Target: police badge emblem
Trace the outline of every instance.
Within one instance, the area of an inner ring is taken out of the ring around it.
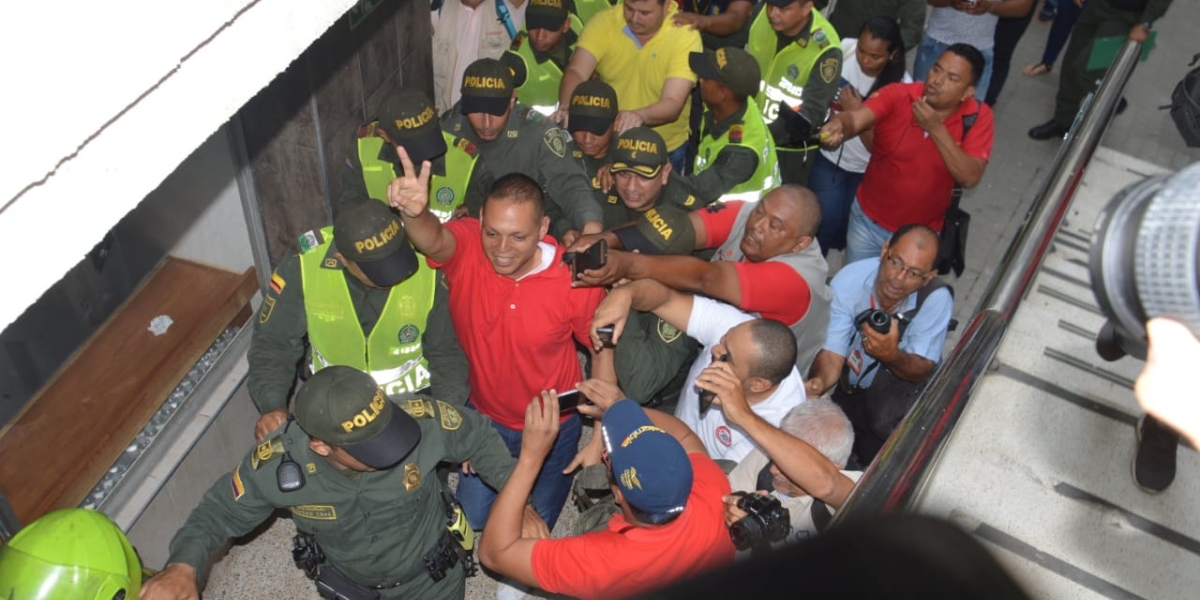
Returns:
[[[440,187],[435,194],[435,198],[438,203],[442,205],[448,205],[452,203],[454,199],[454,193],[449,187]]]
[[[412,324],[408,324],[399,329],[398,338],[399,342],[403,344],[407,344],[415,342],[419,335],[419,328]]]

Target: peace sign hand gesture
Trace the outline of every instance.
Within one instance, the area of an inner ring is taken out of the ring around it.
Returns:
[[[404,148],[397,145],[396,150],[401,162],[404,173],[389,183],[387,192],[389,204],[393,207],[399,209],[403,217],[414,218],[421,216],[428,208],[428,197],[431,163],[427,160],[422,162],[420,171],[415,170],[411,159]]]

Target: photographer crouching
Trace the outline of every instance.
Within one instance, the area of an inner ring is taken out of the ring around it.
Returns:
[[[750,436],[758,447],[745,457],[729,475],[732,490],[743,490],[725,497],[726,521],[737,549],[756,551],[781,542],[804,539],[821,531],[844,501],[861,473],[842,471],[853,447],[854,433],[848,418],[830,400],[810,400],[795,407],[785,415],[778,429],[751,410],[742,391],[741,382],[727,363],[713,363],[696,379],[696,385],[715,394],[713,404],[720,405],[730,423]]]
[[[935,263],[939,241],[936,232],[922,224],[902,225],[883,247],[879,259],[866,259],[849,264],[836,275],[830,285],[834,295],[825,345],[814,361],[810,378],[804,383],[809,397],[818,397],[833,389],[833,399],[853,423],[855,439],[851,467],[867,467],[915,401],[940,358],[947,331],[951,328],[953,301],[949,287],[936,277]]]

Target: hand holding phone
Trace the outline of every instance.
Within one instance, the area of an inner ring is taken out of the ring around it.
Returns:
[[[581,400],[586,404],[591,404],[587,400],[582,398],[582,395],[578,389],[572,389],[558,394],[560,414],[569,412],[578,408]]]
[[[588,270],[598,269],[606,265],[608,247],[607,240],[602,238],[582,252],[566,253],[563,256],[563,261],[571,263],[572,278],[577,279],[579,275]]]

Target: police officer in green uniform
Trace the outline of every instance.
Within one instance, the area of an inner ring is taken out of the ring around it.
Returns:
[[[842,55],[840,39],[835,30],[819,12],[815,11],[811,0],[765,0],[752,18],[746,50],[758,61],[763,82],[756,101],[773,135],[777,147],[782,183],[806,183],[812,157],[818,149],[818,144],[810,144],[810,137],[826,121],[829,105],[839,89]]]
[[[405,89],[384,99],[378,113],[378,118],[363,125],[356,132],[345,161],[347,168],[343,173],[341,199],[344,204],[373,197],[387,205],[387,185],[404,172],[395,149],[397,145],[403,147],[418,165],[425,160],[431,161],[431,210],[445,223],[465,204],[480,205],[492,181],[488,171],[480,166],[479,152],[473,143],[443,131],[435,109],[424,93]]]
[[[775,187],[780,178],[775,145],[753,96],[758,93],[761,76],[757,62],[746,51],[736,48],[720,48],[689,54],[689,65],[698,74],[700,95],[706,109],[701,124],[699,145],[692,177],[699,187],[726,188],[719,201],[736,200],[757,201],[767,191]]]
[[[506,65],[511,60],[518,63],[525,75],[517,87],[517,101],[545,116],[551,115],[557,109],[559,85],[583,26],[579,18],[570,13],[565,3],[570,0],[529,0],[526,9],[525,29],[517,34],[509,49],[501,59]]]
[[[234,471],[217,479],[171,541],[167,567],[143,586],[142,600],[195,598],[202,583],[199,576],[212,555],[232,538],[249,533],[279,508],[288,508],[298,531],[293,557],[317,582],[318,590],[332,590],[351,598],[463,598],[465,572],[475,536],[450,500],[450,494],[433,473],[439,462],[468,460],[489,485],[501,488],[515,464],[497,432],[478,414],[436,399],[414,398],[396,405],[369,375],[350,367],[334,366],[314,374],[297,393],[294,416],[246,457]],[[344,597],[321,591],[324,598]]]
[[[535,179],[547,193],[547,213],[551,218],[551,232],[558,238],[571,229],[592,233],[601,231],[601,212],[591,198],[591,188],[580,167],[571,155],[572,143],[565,131],[533,109],[517,102],[512,70],[496,59],[480,59],[466,68],[462,85],[462,100],[443,115],[443,128],[452,135],[461,136],[477,146],[484,161],[484,169],[496,179],[513,172],[524,173]],[[482,201],[477,205],[468,199],[467,207],[472,216],[478,216]]]
[[[1088,0],[1074,26],[1066,52],[1057,95],[1054,118],[1029,130],[1028,135],[1035,140],[1060,139],[1067,133],[1086,95],[1094,86],[1094,82],[1103,77],[1104,70],[1091,71],[1087,69],[1092,47],[1097,38],[1124,36],[1128,39],[1143,43],[1147,41],[1153,23],[1163,16],[1171,4],[1171,0]]]
[[[469,393],[466,359],[449,316],[448,292],[442,275],[429,267],[407,242],[399,219],[389,206],[372,200],[361,200],[343,206],[334,226],[300,236],[300,254],[285,256],[274,273],[258,315],[249,355],[248,385],[251,397],[263,415],[254,430],[258,439],[284,422],[298,361],[304,356],[306,334],[310,344],[309,366],[314,373],[332,365],[347,365],[369,372],[389,396],[399,400],[425,390],[448,402],[464,406]]]

